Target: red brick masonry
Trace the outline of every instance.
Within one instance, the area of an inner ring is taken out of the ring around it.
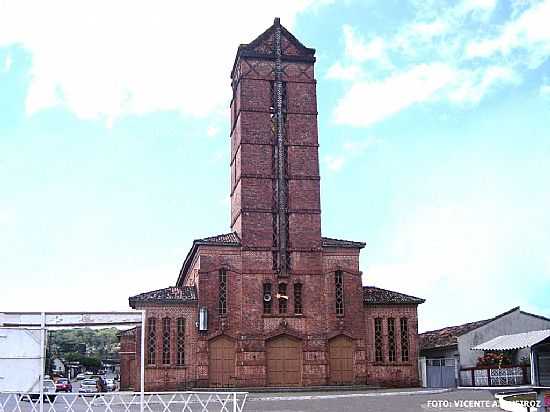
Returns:
[[[362,287],[359,254],[365,243],[321,237],[321,226],[316,91],[314,74],[315,50],[304,46],[277,21],[253,42],[239,47],[232,72],[231,137],[231,233],[196,240],[184,261],[175,286],[130,297],[130,307],[147,310],[145,390],[169,390],[209,386],[304,386],[334,384],[373,384],[391,386],[413,386],[418,384],[417,306],[423,299],[372,287]],[[139,329],[121,333],[121,387],[138,389],[139,384]],[[208,329],[199,333],[197,324],[199,308],[206,308],[208,315]],[[275,96],[278,84],[283,92],[280,111]],[[271,287],[271,302],[265,302],[266,287]],[[277,119],[282,119],[283,128],[278,135]],[[279,152],[277,142],[283,142],[284,150]],[[286,204],[279,200],[282,193],[287,197]],[[289,267],[281,266],[281,255]],[[280,50],[280,67],[276,60]]]

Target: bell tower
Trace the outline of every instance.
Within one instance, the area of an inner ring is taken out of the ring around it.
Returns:
[[[315,50],[304,46],[276,18],[272,26],[250,44],[240,44],[231,75],[233,95],[231,103],[231,228],[240,236],[243,249],[262,254],[257,257],[264,262],[264,269],[272,271],[283,277],[293,273],[308,272],[320,268],[319,254],[321,249],[320,208],[320,185],[318,151],[316,84],[314,76]]]

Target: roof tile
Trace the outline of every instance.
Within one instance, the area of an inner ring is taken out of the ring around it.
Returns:
[[[363,286],[363,300],[366,305],[388,305],[411,304],[419,305],[425,302],[425,299],[423,299],[408,295],[397,292],[379,288],[372,286]]]
[[[133,309],[137,303],[151,303],[174,304],[187,303],[197,301],[196,289],[192,286],[184,286],[182,287],[170,287],[156,290],[139,294],[129,298],[129,304]]]

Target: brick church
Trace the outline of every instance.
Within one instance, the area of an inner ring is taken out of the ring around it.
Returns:
[[[129,299],[132,309],[146,309],[145,352],[145,390],[178,390],[195,387],[229,387],[347,385],[368,384],[390,386],[418,386],[417,306],[425,300],[392,291],[363,285],[358,256],[366,243],[325,237],[321,235],[320,182],[319,169],[315,65],[315,50],[304,46],[275,19],[274,24],[252,42],[239,46],[231,74],[233,96],[231,103],[231,232],[195,240],[184,261],[174,286],[140,294]],[[121,333],[121,389],[139,389],[140,328]]]

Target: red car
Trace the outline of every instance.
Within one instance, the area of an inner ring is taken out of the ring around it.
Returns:
[[[59,378],[56,382],[56,392],[68,392],[66,393],[72,392],[72,385],[68,378]]]

